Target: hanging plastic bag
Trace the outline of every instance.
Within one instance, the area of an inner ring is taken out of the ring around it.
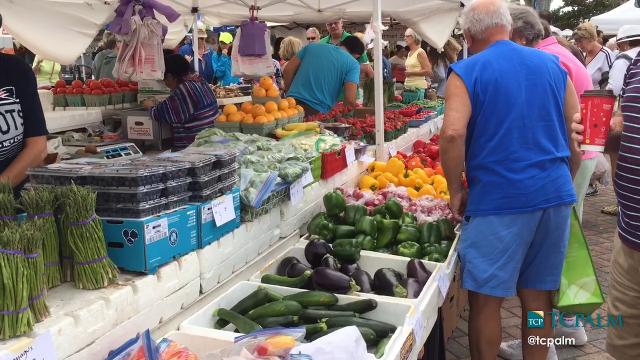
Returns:
[[[142,20],[139,15],[135,15],[130,18],[131,27],[130,25],[131,30],[129,34],[122,36],[123,43],[116,60],[116,65],[114,66],[113,73],[114,77],[118,79],[125,79],[130,80],[132,79],[138,65],[135,63],[138,57],[135,53],[138,49],[138,45],[139,33],[142,26]]]
[[[560,287],[556,294],[554,301],[554,307],[562,312],[573,313],[578,313],[586,316],[592,313],[600,307],[604,302],[603,294],[597,278],[596,273],[588,246],[576,209],[573,208],[571,217],[570,234],[564,263],[562,273]]]
[[[270,76],[275,73],[272,56],[272,50],[269,42],[270,36],[270,32],[268,29],[264,35],[264,41],[267,51],[265,55],[260,57],[250,57],[240,56],[239,53],[240,40],[242,37],[242,29],[238,29],[233,44],[231,57],[232,63],[232,72],[234,76],[241,77],[257,78],[263,76]]]
[[[265,33],[268,31],[268,26],[264,23],[253,20],[243,21],[240,26],[242,35],[239,41],[238,52],[240,56],[262,57],[267,54],[267,44],[263,41]]]
[[[108,354],[106,360],[159,360],[158,347],[151,337],[149,330],[148,329],[139,334]]]

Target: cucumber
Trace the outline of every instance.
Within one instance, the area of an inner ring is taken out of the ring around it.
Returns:
[[[286,316],[270,317],[255,320],[256,322],[264,328],[283,327],[290,325],[296,325],[299,321],[299,316],[285,315]]]
[[[306,331],[305,336],[306,339],[308,339],[312,336],[316,334],[327,330],[327,327],[325,322],[319,322],[321,323],[309,324],[304,326]]]
[[[237,328],[239,332],[246,334],[262,329],[260,325],[249,319],[241,315],[234,311],[222,308],[218,308],[213,314],[231,323]]]
[[[319,320],[328,318],[341,317],[353,317],[358,316],[353,312],[341,311],[319,310],[313,310],[305,309],[300,313],[300,317],[305,321],[314,320]]]
[[[329,310],[329,308],[325,306],[308,306],[304,308],[307,308],[305,309],[316,310]]]
[[[338,303],[338,299],[336,295],[327,292],[321,291],[316,291],[312,290],[310,291],[305,291],[289,295],[283,297],[283,300],[288,300],[295,301],[305,307],[314,306],[329,306],[334,305]]]
[[[268,288],[267,288],[260,286],[258,287],[261,288],[267,293],[267,297],[271,300],[268,302],[279,301],[277,300],[282,300],[283,296],[280,294]]]
[[[393,335],[390,335],[378,342],[378,343],[376,347],[375,354],[376,359],[379,359],[383,357],[385,352],[386,347]]]
[[[356,317],[337,317],[333,318],[329,318],[327,321],[327,325],[330,329],[335,327],[356,326],[362,327],[366,327],[374,331],[378,338],[383,338],[395,332],[396,326],[386,323],[379,321],[368,319]]]
[[[277,301],[265,304],[252,310],[246,314],[246,317],[251,320],[262,319],[262,318],[273,317],[285,316],[287,315],[298,316],[303,309],[301,305],[296,302],[292,301],[282,300]]]
[[[377,339],[376,333],[372,330],[368,328],[359,326],[357,327],[361,334],[364,340],[367,345],[372,345],[376,343]],[[309,341],[314,341],[318,339],[335,331],[342,329],[344,327],[334,327],[336,328],[331,328],[325,331],[321,332],[309,337]]]
[[[303,287],[311,275],[311,270],[306,270],[303,274],[297,277],[291,278],[285,276],[281,276],[273,274],[266,274],[262,276],[261,281],[262,283],[267,284],[280,286],[294,288],[299,288]]]
[[[267,289],[263,287],[258,287],[257,289],[248,295],[233,306],[229,310],[233,311],[241,315],[245,315],[247,313],[251,310],[255,308],[265,304],[280,299],[274,299],[276,294],[272,291]],[[229,324],[229,322],[221,318],[215,322],[214,328],[219,329],[223,328]],[[277,296],[281,298],[280,294]]]
[[[329,310],[342,311],[352,311],[359,314],[363,314],[376,309],[377,305],[377,301],[374,299],[364,299],[355,301],[347,303],[335,305],[330,307]]]

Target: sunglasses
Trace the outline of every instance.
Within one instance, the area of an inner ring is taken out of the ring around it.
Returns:
[[[315,37],[307,37],[307,39],[306,37],[307,41],[311,41],[316,40],[318,39]]]

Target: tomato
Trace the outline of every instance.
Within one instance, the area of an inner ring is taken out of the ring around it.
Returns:
[[[83,94],[88,95],[90,95],[92,92],[93,91],[89,88],[84,88],[83,90]]]
[[[117,79],[116,82],[115,82],[118,87],[127,87],[129,84],[129,82],[125,80],[119,79]]]
[[[63,87],[59,88],[56,88],[56,94],[65,94],[67,91],[67,89]]]
[[[83,83],[81,80],[73,80],[71,84],[72,87],[75,88],[82,88],[84,84]]]
[[[98,90],[102,89],[102,87],[101,83],[97,81],[93,81],[90,85],[90,89],[93,90]]]
[[[105,93],[101,90],[92,90],[91,93],[93,95],[102,95]]]
[[[59,89],[53,88],[52,87],[51,91],[53,95],[56,95],[57,94],[57,90]]]
[[[81,88],[74,88],[73,90],[73,94],[83,94],[83,89]]]
[[[113,80],[106,78],[104,78],[99,80],[102,86],[106,88],[110,88],[114,87],[114,83]]]
[[[66,86],[66,82],[63,80],[57,80],[55,84],[55,87],[58,88],[65,88]]]

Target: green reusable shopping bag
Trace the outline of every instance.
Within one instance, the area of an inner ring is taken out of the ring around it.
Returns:
[[[570,228],[570,235],[563,267],[560,287],[555,296],[554,307],[562,312],[582,314],[586,316],[589,315],[599,308],[604,302],[603,294],[598,280],[589,249],[576,209],[573,207]]]

